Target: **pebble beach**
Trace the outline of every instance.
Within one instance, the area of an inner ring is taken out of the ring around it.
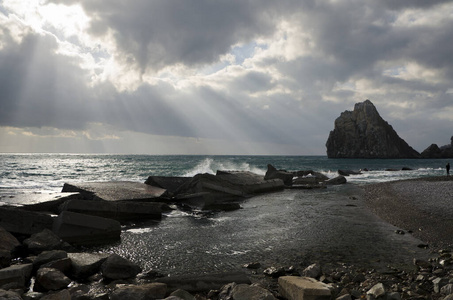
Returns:
[[[393,225],[401,228],[411,233],[434,249],[447,248],[453,246],[453,211],[452,207],[453,195],[453,176],[438,176],[436,177],[431,177],[380,183],[365,186],[365,201],[374,213],[387,222]]]

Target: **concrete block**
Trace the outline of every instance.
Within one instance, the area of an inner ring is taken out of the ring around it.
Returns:
[[[67,211],[63,211],[54,221],[53,226],[53,232],[66,242],[75,245],[89,245],[104,244],[116,241],[120,239],[121,231],[121,224],[117,221],[110,219]]]
[[[0,286],[7,285],[5,284],[11,285],[18,288],[22,287],[26,287],[31,276],[33,268],[33,264],[24,264],[22,265],[14,265],[0,270]]]
[[[52,228],[53,219],[50,215],[42,213],[36,212],[26,211],[21,209],[8,207],[0,207],[0,226],[4,228],[6,231],[17,234],[29,235],[40,232],[45,229],[49,229]]]
[[[279,288],[279,292],[281,295],[289,300],[329,300],[331,297],[331,291],[328,285],[309,277],[283,276],[278,279]]]

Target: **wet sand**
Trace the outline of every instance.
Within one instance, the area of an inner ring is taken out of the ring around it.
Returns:
[[[374,213],[384,220],[394,225],[412,233],[412,235],[428,244],[432,250],[444,248],[449,248],[453,246],[453,176],[441,176],[437,177],[422,178],[369,185],[364,187],[365,192],[364,197],[367,205]]]

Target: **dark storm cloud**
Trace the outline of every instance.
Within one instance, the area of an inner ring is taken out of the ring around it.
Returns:
[[[185,0],[170,1],[162,0],[154,1],[142,0],[131,2],[119,0],[107,1],[88,1],[81,1],[88,14],[93,17],[90,30],[95,35],[103,36],[111,30],[120,52],[119,56],[125,61],[135,65],[143,71],[147,69],[158,70],[166,66],[180,63],[189,66],[212,63],[218,60],[220,55],[227,53],[233,45],[239,42],[245,42],[264,34],[268,34],[273,31],[272,12],[269,8],[268,1],[238,1],[222,0],[218,1],[202,0],[189,1]],[[67,3],[75,3],[80,1],[61,1]]]
[[[81,3],[90,20],[88,32],[93,36],[105,38],[111,33],[117,52],[110,54],[127,66],[142,71],[157,71],[169,66],[183,65],[187,67],[207,66],[219,62],[221,56],[227,54],[239,43],[258,45],[255,39],[270,43],[282,20],[286,20],[294,30],[309,33],[314,48],[302,55],[289,59],[283,58],[283,51],[257,60],[235,78],[221,83],[223,87],[217,90],[207,83],[179,89],[162,82],[152,85],[143,83],[133,91],[119,91],[108,81],[89,86],[89,72],[78,66],[78,58],[55,53],[58,46],[54,37],[46,34],[27,33],[20,43],[6,29],[1,37],[3,46],[0,50],[0,126],[33,127],[48,126],[69,129],[83,129],[91,122],[110,124],[120,129],[162,135],[215,138],[248,138],[254,141],[285,143],[296,140],[309,143],[309,136],[327,136],[335,118],[344,110],[354,108],[350,104],[327,102],[325,96],[332,96],[345,102],[355,101],[356,93],[352,90],[335,90],[336,85],[364,79],[378,92],[368,95],[385,117],[390,117],[391,102],[407,101],[417,105],[400,108],[402,115],[409,115],[422,124],[423,118],[415,110],[425,110],[427,120],[438,110],[451,107],[451,94],[445,94],[453,81],[453,43],[453,20],[449,18],[427,24],[397,24],[398,17],[410,9],[439,9],[440,5],[453,1],[384,1],[294,1],[168,0],[146,1],[53,0],[48,2],[71,4]],[[409,62],[442,74],[437,80],[426,80],[422,77],[405,79],[384,75],[385,68],[403,71]],[[411,131],[410,121],[396,120],[395,127]],[[265,94],[278,85],[290,92]],[[430,120],[429,124],[449,126],[437,120]],[[261,46],[264,52],[270,48],[269,44]],[[253,56],[253,50],[247,49],[247,56]],[[241,63],[246,58],[237,53]],[[277,70],[281,76],[275,76],[272,70]],[[255,92],[263,95],[256,99]]]
[[[34,127],[51,126],[62,128],[79,129],[83,127],[85,122],[90,119],[90,111],[85,101],[88,97],[87,90],[83,79],[86,75],[70,58],[55,54],[56,43],[53,37],[29,34],[18,44],[7,38],[10,42],[0,52],[0,125],[21,127],[26,126]]]

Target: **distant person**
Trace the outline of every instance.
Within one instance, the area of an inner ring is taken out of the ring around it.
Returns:
[[[447,162],[446,168],[447,176],[449,176],[450,166],[449,162],[448,164]]]

